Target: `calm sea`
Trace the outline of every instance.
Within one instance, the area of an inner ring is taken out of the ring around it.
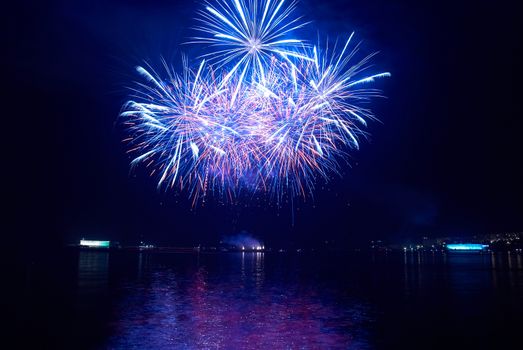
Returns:
[[[266,349],[425,349],[429,348],[496,349],[523,349],[523,255],[502,253],[466,254],[424,253],[246,253],[184,254],[84,251],[68,250],[43,267],[31,263],[27,270],[16,318],[23,337],[42,348],[147,349]]]

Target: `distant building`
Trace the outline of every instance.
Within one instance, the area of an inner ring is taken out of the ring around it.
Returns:
[[[80,247],[97,248],[109,248],[110,246],[110,241],[90,240],[86,240],[82,239],[81,241],[80,239]]]
[[[489,246],[484,244],[466,243],[461,243],[457,244],[447,244],[446,246],[447,250],[452,251],[482,251],[488,249]]]

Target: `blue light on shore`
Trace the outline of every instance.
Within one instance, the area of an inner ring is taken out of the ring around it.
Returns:
[[[480,244],[474,244],[468,243],[466,244],[448,244],[447,247],[448,250],[459,251],[480,251],[484,250],[488,248],[488,245]]]

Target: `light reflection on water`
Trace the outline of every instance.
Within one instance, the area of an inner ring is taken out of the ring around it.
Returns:
[[[496,325],[507,327],[521,319],[523,288],[522,254],[491,253],[481,254],[451,254],[410,252],[394,254],[358,255],[324,255],[241,253],[217,254],[163,254],[80,251],[78,259],[77,301],[81,316],[95,313],[102,324],[96,347],[105,349],[214,348],[235,349],[266,348],[283,349],[347,348],[354,349],[402,347],[414,349],[416,343],[436,335],[449,334],[454,342],[459,342],[461,334],[474,333],[478,344],[498,341],[498,337],[489,336]],[[463,342],[470,345],[471,338],[463,335]],[[439,345],[448,344],[442,337]],[[408,343],[403,342],[406,337],[412,340]]]
[[[99,288],[104,286],[107,282],[108,276],[109,252],[105,251],[81,251],[79,255],[78,264],[79,267],[78,272],[78,290],[82,293],[96,292]]]
[[[140,286],[130,285],[126,287],[129,292],[118,307],[115,332],[109,341],[109,348],[163,348],[170,347],[207,349],[212,348],[236,348],[240,349],[259,348],[265,344],[277,349],[284,348],[346,348],[356,344],[358,348],[364,348],[365,339],[358,339],[363,331],[357,329],[365,318],[363,305],[355,304],[353,308],[338,309],[334,302],[318,294],[318,289],[305,287],[299,289],[282,281],[277,284],[264,282],[264,253],[243,253],[230,256],[229,264],[238,264],[239,270],[229,266],[233,273],[210,273],[205,266],[198,266],[195,271],[188,273],[168,268],[152,272],[148,281]]]

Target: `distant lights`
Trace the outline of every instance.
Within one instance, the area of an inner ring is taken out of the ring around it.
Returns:
[[[453,251],[480,251],[485,250],[490,246],[483,244],[476,244],[468,243],[466,244],[447,244],[447,249]]]
[[[110,241],[106,241],[90,240],[82,240],[84,239],[80,240],[80,246],[84,247],[99,248],[109,248],[110,244]]]

